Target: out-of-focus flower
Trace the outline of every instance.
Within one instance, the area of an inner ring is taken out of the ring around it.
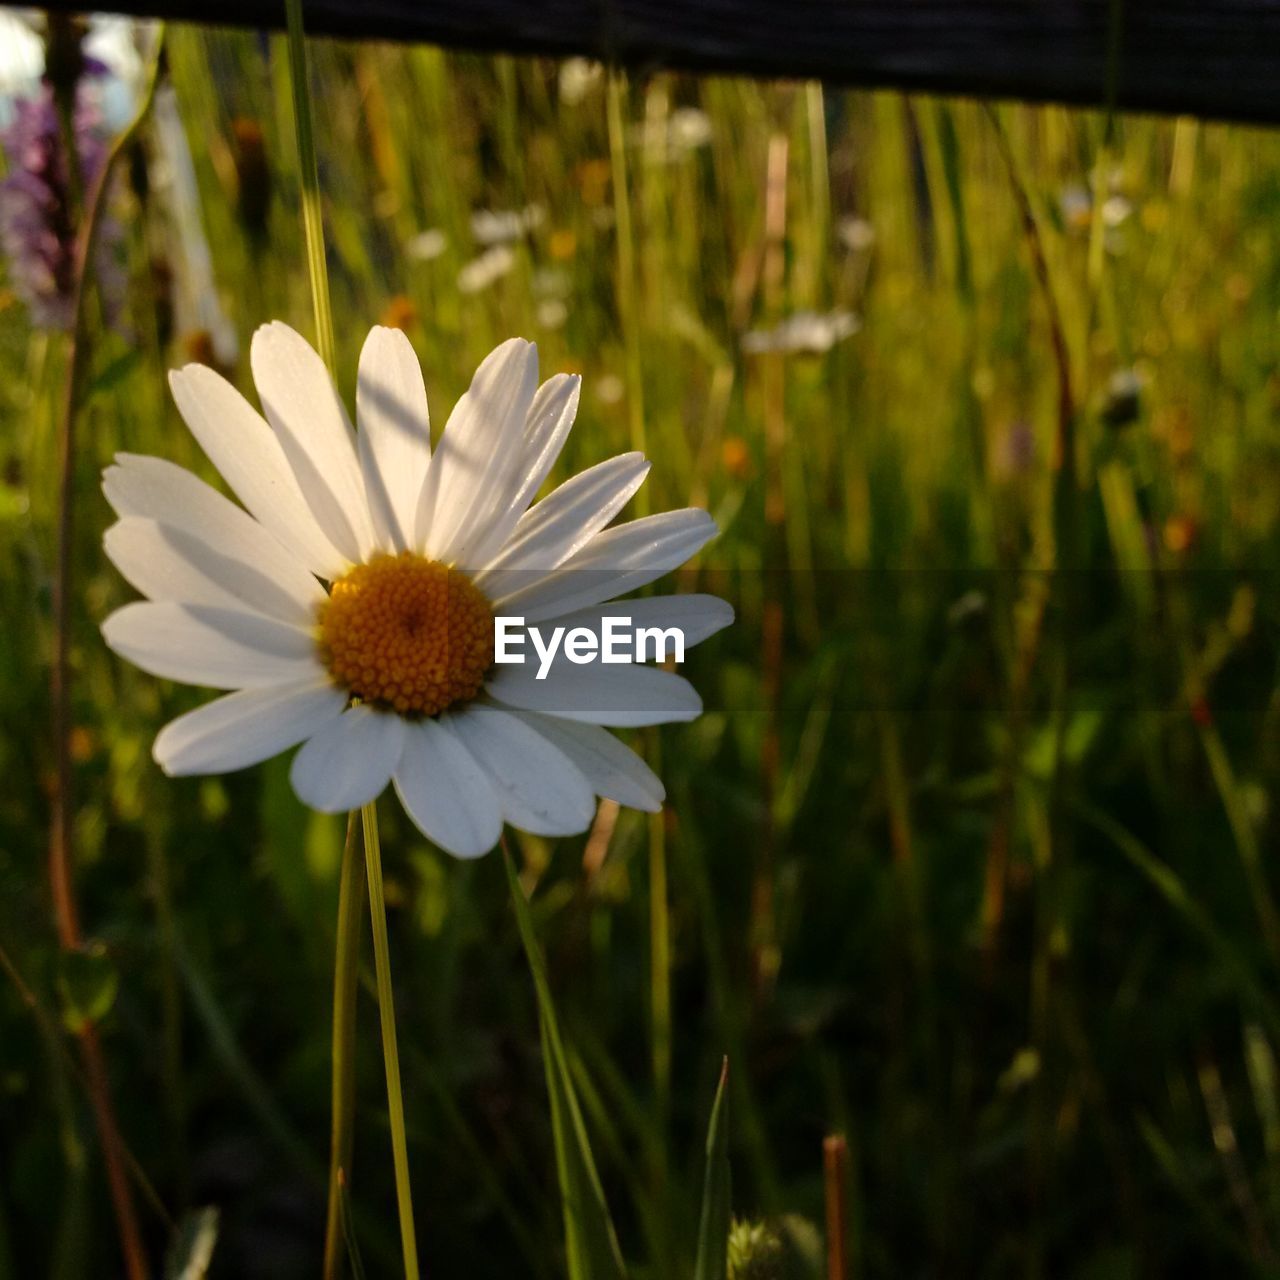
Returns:
[[[837,228],[837,234],[840,241],[848,250],[855,252],[863,252],[873,247],[876,237],[875,228],[869,220],[860,216],[852,215],[841,219]]]
[[[101,67],[85,60],[81,77],[73,89],[75,103],[73,125],[76,160],[74,171],[68,161],[52,85],[44,81],[32,96],[15,102],[13,119],[0,136],[9,172],[0,185],[0,243],[7,258],[11,283],[30,311],[33,324],[40,328],[67,329],[72,322],[75,242],[79,213],[75,200],[88,192],[105,162],[106,138],[96,101],[88,90],[86,78],[102,74]],[[96,253],[97,278],[109,316],[117,309],[124,281],[118,262],[122,232],[117,222],[104,218]],[[73,191],[72,172],[78,179]]]
[[[448,246],[448,239],[444,231],[438,228],[428,228],[413,236],[405,245],[406,256],[415,261],[430,261],[440,256]]]
[[[561,64],[558,84],[560,101],[567,105],[575,106],[582,102],[603,80],[604,69],[602,63],[582,58],[570,58]]]
[[[512,270],[516,261],[516,255],[508,245],[500,244],[490,248],[464,265],[458,273],[457,284],[460,291],[465,294],[472,294],[483,291]]]
[[[1100,417],[1104,424],[1114,429],[1122,428],[1136,421],[1140,412],[1144,381],[1134,369],[1121,369],[1112,374],[1107,385],[1100,410]]]
[[[537,304],[535,312],[536,318],[540,328],[547,330],[558,329],[564,325],[568,317],[568,308],[564,301],[559,298],[547,298]]]
[[[746,441],[740,435],[728,435],[721,444],[721,461],[728,474],[737,480],[744,480],[750,475],[752,468],[752,461],[750,449]]]
[[[595,383],[595,393],[598,400],[603,404],[610,406],[620,403],[625,393],[625,387],[622,379],[615,374],[605,373]]]
[[[552,258],[558,261],[566,261],[574,256],[577,246],[577,239],[575,233],[569,229],[558,229],[551,234],[548,243],[548,250]]]
[[[1103,203],[1101,214],[1104,225],[1109,228],[1117,228],[1129,219],[1133,212],[1133,205],[1127,198],[1119,194],[1113,194]]]
[[[104,476],[104,493],[121,519],[104,535],[106,554],[146,601],[125,605],[101,624],[111,650],[155,676],[231,691],[166,725],[152,754],[169,775],[218,774],[250,766],[300,744],[289,774],[299,799],[321,812],[343,812],[371,802],[391,784],[415,825],[458,858],[482,855],[499,840],[505,822],[542,835],[576,834],[591,826],[598,796],[650,812],[662,809],[663,782],[607,728],[694,720],[702,702],[684,677],[637,661],[584,664],[567,646],[562,660],[498,664],[497,617],[609,637],[622,617],[682,632],[687,647],[730,624],[733,608],[709,594],[615,600],[675,570],[716,536],[716,524],[704,510],[687,508],[608,526],[643,483],[650,464],[634,451],[600,463],[530,505],[569,436],[579,400],[579,379],[559,373],[540,385],[536,347],[517,338],[502,344],[483,362],[432,452],[425,387],[413,348],[401,332],[375,327],[364,345],[357,378],[357,435],[321,358],[295,331],[275,322],[254,334],[250,361],[266,420],[217,373],[192,365],[170,376],[174,399],[193,434],[245,507],[240,508],[191,473],[162,459],[122,454]]]
[[[1179,513],[1167,518],[1163,530],[1163,539],[1166,550],[1175,555],[1183,555],[1193,547],[1198,536],[1198,525],[1193,516],[1185,513]]]
[[[520,210],[495,211],[491,210],[476,210],[471,216],[471,231],[478,244],[485,246],[511,243],[541,226],[545,219],[546,211],[541,205],[531,204]]]
[[[1062,189],[1059,198],[1059,205],[1063,223],[1068,230],[1078,233],[1087,232],[1091,224],[1092,212],[1092,196],[1087,188],[1078,184],[1072,184]]]
[[[754,330],[745,334],[741,341],[742,350],[748,354],[760,354],[772,352],[822,354],[828,352],[840,341],[858,332],[862,325],[857,316],[847,310],[836,310],[825,314],[808,311],[796,312],[770,330]]]
[[[254,236],[262,236],[266,232],[272,188],[270,167],[267,158],[264,132],[256,121],[245,117],[237,117],[231,126],[234,143],[234,157],[237,180],[237,212],[246,229]]]
[[[711,120],[707,113],[696,107],[681,107],[672,112],[668,125],[668,143],[675,152],[689,152],[705,146],[711,142],[713,135]]]
[[[419,311],[415,303],[404,294],[397,294],[389,300],[383,312],[381,323],[388,328],[406,331],[419,321]]]

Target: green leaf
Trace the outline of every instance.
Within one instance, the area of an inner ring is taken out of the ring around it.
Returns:
[[[731,1173],[728,1152],[729,1119],[727,1090],[728,1062],[725,1058],[711,1113],[706,1141],[706,1160],[703,1195],[694,1280],[726,1280],[728,1239],[731,1225]]]
[[[218,1210],[213,1207],[205,1207],[190,1212],[179,1222],[166,1258],[164,1275],[166,1280],[205,1280],[210,1267],[218,1232]]]
[[[62,1002],[62,1015],[65,1027],[77,1035],[89,1025],[100,1021],[110,1012],[118,992],[119,982],[118,974],[102,942],[86,943],[80,950],[62,952],[59,961],[57,983]]]
[[[528,902],[504,843],[503,856],[518,927],[533,978],[539,1006],[542,1048],[550,1102],[553,1134],[564,1215],[568,1280],[625,1280],[626,1273],[608,1207],[593,1158],[558,1026],[542,954],[537,942]]]

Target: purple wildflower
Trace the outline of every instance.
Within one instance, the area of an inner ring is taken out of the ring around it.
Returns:
[[[72,321],[76,211],[69,180],[70,174],[52,87],[45,81],[35,96],[16,101],[14,121],[0,135],[7,157],[9,174],[0,184],[0,244],[8,260],[11,285],[29,307],[34,325],[51,329],[68,329]],[[97,104],[86,80],[77,85],[74,131],[82,198],[86,197],[106,158],[106,137]],[[97,248],[98,275],[109,315],[113,309],[110,295],[119,293],[119,274],[116,259],[121,238],[120,227],[104,219]],[[88,61],[85,70],[94,75],[100,68]]]

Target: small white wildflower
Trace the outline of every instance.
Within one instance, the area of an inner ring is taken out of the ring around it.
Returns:
[[[535,314],[540,327],[547,330],[553,330],[562,327],[568,318],[568,309],[564,301],[559,298],[551,297],[538,303]]]
[[[517,256],[508,245],[495,245],[467,263],[460,269],[457,279],[458,290],[466,295],[483,291],[513,269]]]
[[[838,238],[845,247],[854,252],[866,251],[872,247],[876,238],[875,228],[868,219],[852,214],[841,219],[837,229]]]
[[[621,378],[614,374],[609,373],[602,376],[595,385],[595,393],[600,402],[606,405],[614,405],[621,401],[625,392],[625,388]]]
[[[601,63],[583,58],[570,58],[561,65],[559,76],[559,98],[565,105],[574,106],[582,102],[595,87],[600,84],[603,78],[603,67]]]
[[[674,150],[686,152],[708,145],[712,141],[713,133],[710,117],[701,109],[694,107],[683,107],[675,110],[671,115],[668,128],[668,142]]]
[[[546,211],[541,205],[531,204],[520,210],[497,211],[489,210],[478,210],[473,213],[471,219],[472,234],[478,243],[485,246],[507,243],[518,239],[541,225],[545,219]]]
[[[751,331],[744,335],[741,342],[742,350],[748,354],[761,354],[769,352],[808,353],[821,354],[830,350],[840,341],[860,331],[861,322],[851,311],[837,310],[825,314],[808,311],[797,312],[785,319],[773,329]]]
[[[438,228],[430,228],[422,231],[411,238],[405,245],[406,255],[412,260],[425,262],[433,260],[441,255],[448,246],[448,239],[444,231]]]
[[[1112,195],[1104,203],[1102,207],[1102,218],[1105,225],[1112,228],[1117,227],[1127,220],[1133,212],[1133,207],[1130,201],[1122,195]]]

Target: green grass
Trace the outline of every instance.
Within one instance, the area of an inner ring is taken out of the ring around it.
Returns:
[[[822,1137],[845,1132],[851,1155],[848,1247],[857,1277],[1280,1275],[1280,1111],[1275,1070],[1280,956],[1268,931],[1276,878],[1280,640],[1280,136],[1237,126],[1125,117],[1108,147],[1100,114],[664,75],[619,87],[612,141],[603,79],[577,104],[561,100],[554,63],[316,42],[311,60],[340,381],[349,400],[366,329],[394,308],[421,355],[437,432],[483,354],[512,333],[538,341],[544,371],[580,370],[585,394],[558,476],[645,441],[650,507],[705,504],[724,531],[679,584],[720,590],[738,608],[738,624],[690,656],[707,715],[650,737],[672,799],[661,826],[622,812],[602,864],[582,840],[514,840],[559,1017],[558,1081],[571,1078],[632,1277],[657,1280],[693,1274],[711,1105],[727,1052],[733,1213],[802,1236],[822,1219]],[[58,1036],[68,1001],[110,1003],[102,1030],[125,1139],[170,1213],[212,1202],[222,1209],[213,1276],[315,1276],[323,1243],[331,978],[342,823],[305,812],[290,794],[286,760],[222,779],[166,781],[148,755],[158,727],[200,698],[114,661],[95,627],[130,592],[104,561],[98,471],[118,449],[158,453],[212,475],[169,403],[163,375],[197,345],[185,319],[155,304],[159,263],[184,270],[155,167],[148,192],[122,185],[131,281],[124,335],[98,336],[80,434],[74,701],[81,911],[106,954],[68,972],[55,947],[44,878],[52,752],[46,727],[60,339],[30,331],[20,302],[0,306],[0,943],[26,987],[0,982],[0,1277],[109,1275],[115,1237],[74,1059]],[[433,1276],[563,1276],[563,1228],[536,1004],[499,855],[465,866],[428,849],[393,804],[382,810],[386,886],[420,1251]],[[265,319],[312,328],[283,40],[172,30],[172,77],[194,156],[219,293],[241,343],[232,376],[248,394],[247,339]],[[395,1204],[371,962],[366,939],[350,1223],[369,1276],[397,1275]],[[505,276],[475,295],[459,292],[473,209],[544,209]],[[862,328],[822,355],[744,355],[741,336],[800,310],[856,312]],[[239,216],[234,119],[261,125],[271,187],[267,229],[253,235]],[[1135,420],[1108,425],[1107,383],[1128,369],[1143,381]],[[688,106],[708,113],[707,145],[672,150],[670,124]],[[1129,203],[1077,213],[1063,194],[1098,182]],[[441,256],[415,261],[405,247],[427,227],[448,236]],[[847,248],[841,223],[856,214],[875,232],[870,247]],[[669,1007],[650,950],[654,936],[671,951]],[[145,1199],[140,1208],[157,1259],[169,1232]],[[665,870],[670,917],[650,910],[653,866]]]

